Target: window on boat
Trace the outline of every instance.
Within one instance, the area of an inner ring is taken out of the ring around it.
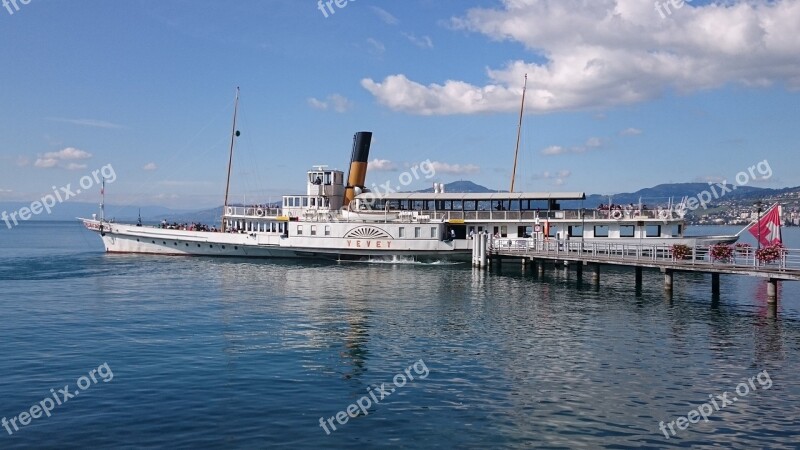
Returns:
[[[324,229],[325,236],[330,236],[331,232],[331,227],[328,225],[326,225]]]
[[[620,228],[620,237],[625,238],[630,238],[635,237],[635,226],[633,225],[621,225]]]
[[[398,234],[399,238],[403,238],[405,236],[404,227],[399,227]]]
[[[316,207],[316,198],[311,198],[310,201],[310,206],[312,207]]]
[[[325,185],[331,185],[332,183],[332,176],[331,178],[332,172],[325,172],[325,179],[324,181]]]
[[[421,236],[421,228],[419,227],[415,227],[414,232],[414,237],[416,238],[420,238]]]
[[[507,226],[504,225],[500,227],[500,237],[505,238],[508,236]]]
[[[303,207],[308,207],[309,199],[308,197],[303,197],[303,204],[302,202]]]
[[[430,237],[432,238],[436,238],[437,236],[437,227],[431,227],[430,232]]]
[[[646,230],[646,237],[660,237],[661,235],[661,226],[659,225],[647,225]]]
[[[297,235],[302,235],[303,233],[303,227],[302,225],[298,225],[297,228]]]
[[[608,237],[609,235],[609,227],[606,225],[596,225],[598,226],[594,226],[594,236],[597,237]]]
[[[582,237],[583,235],[583,226],[569,226],[568,229],[568,235],[571,237]]]
[[[315,236],[316,236],[317,232],[317,226],[315,225],[311,225],[310,228],[310,235]]]

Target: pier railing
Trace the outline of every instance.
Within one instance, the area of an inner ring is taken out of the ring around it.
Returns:
[[[670,263],[680,266],[713,266],[737,268],[751,268],[775,270],[800,270],[800,249],[782,249],[779,259],[769,262],[759,261],[753,248],[735,249],[729,259],[716,259],[712,257],[711,247],[698,245],[691,247],[687,255],[678,259],[669,245],[638,244],[594,243],[569,240],[499,239],[493,239],[489,245],[491,253],[525,255],[534,256],[539,255],[553,257],[578,258],[666,263]]]

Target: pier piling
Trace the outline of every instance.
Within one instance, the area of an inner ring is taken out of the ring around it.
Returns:
[[[673,287],[673,283],[674,273],[672,270],[666,269],[664,271],[663,269],[664,277],[664,286],[665,290],[670,291],[672,291]]]
[[[582,281],[584,266],[588,266],[595,289],[599,289],[601,265],[620,266],[634,268],[636,296],[641,296],[643,289],[643,269],[659,269],[664,276],[664,295],[671,299],[675,280],[673,275],[677,272],[711,274],[712,306],[719,302],[721,290],[720,274],[760,277],[767,280],[767,295],[769,304],[775,306],[779,293],[778,281],[800,281],[800,249],[783,249],[781,259],[771,264],[761,264],[751,252],[734,261],[725,262],[717,261],[710,257],[710,247],[694,245],[691,260],[674,255],[670,246],[659,245],[596,243],[561,241],[536,241],[532,239],[499,240],[495,246],[491,239],[488,243],[493,260],[489,263],[500,265],[502,257],[518,260],[525,259],[524,265],[535,264],[535,272],[539,278],[544,277],[546,263],[551,265],[555,275],[570,278],[568,265],[576,264],[577,280]]]
[[[768,303],[777,303],[778,285],[778,280],[771,278],[768,280],[767,291]]]
[[[720,274],[718,273],[713,273],[711,274],[712,280],[712,294],[715,295],[719,295],[720,293]]]
[[[593,264],[592,276],[592,280],[595,284],[599,284],[600,278],[600,273],[601,269],[600,268],[600,264]]]

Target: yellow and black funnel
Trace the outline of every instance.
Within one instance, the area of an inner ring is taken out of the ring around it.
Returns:
[[[372,136],[372,132],[359,132],[354,135],[354,140],[350,166],[347,183],[345,190],[343,205],[346,206],[353,200],[356,195],[355,189],[364,190],[366,178],[369,154]]]

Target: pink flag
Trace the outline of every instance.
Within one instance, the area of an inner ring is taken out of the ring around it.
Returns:
[[[775,244],[782,244],[781,229],[781,209],[780,205],[776,203],[767,212],[762,215],[760,220],[749,228],[750,233],[760,242],[761,246],[769,246]]]

